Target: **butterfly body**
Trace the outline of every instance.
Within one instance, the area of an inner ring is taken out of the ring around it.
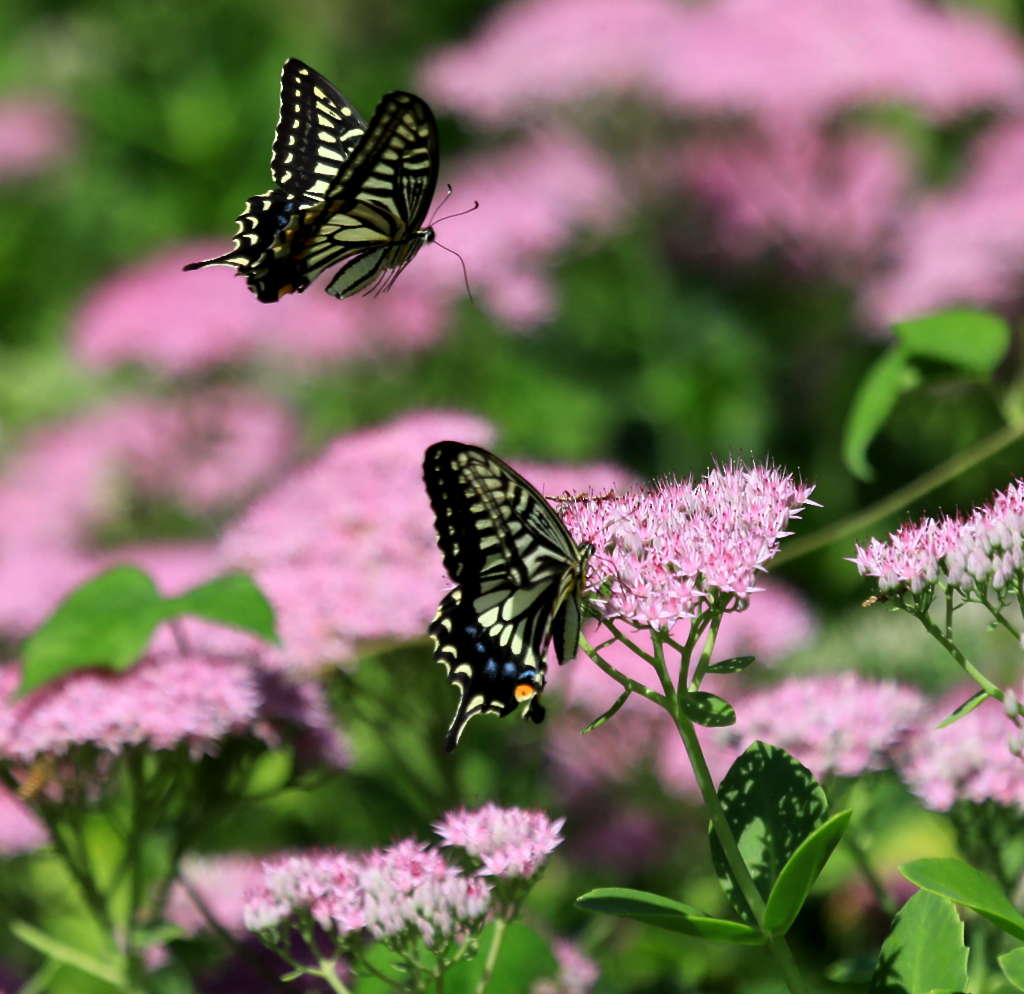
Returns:
[[[303,292],[324,269],[342,264],[326,290],[336,297],[387,291],[422,246],[433,240],[433,230],[424,224],[437,181],[438,155],[436,124],[428,105],[413,94],[397,91],[384,95],[368,125],[326,79],[297,59],[289,59],[282,72],[281,111],[272,152],[271,173],[279,188],[249,199],[238,219],[233,249],[222,256],[186,265],[187,270],[212,265],[232,265],[261,302],[273,302],[292,292]]]
[[[572,658],[578,650],[581,615],[580,602],[590,547],[577,547],[560,519],[540,493],[512,468],[486,450],[453,442],[440,442],[426,450],[424,476],[437,523],[438,540],[450,578],[458,585],[442,601],[430,629],[436,660],[445,666],[449,680],[459,688],[460,700],[445,743],[449,750],[454,748],[467,722],[477,714],[492,713],[505,716],[525,702],[525,715],[539,722],[545,713],[538,698],[545,685],[547,650],[551,644],[560,663]]]

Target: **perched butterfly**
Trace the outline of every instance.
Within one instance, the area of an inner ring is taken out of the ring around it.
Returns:
[[[538,723],[545,717],[539,696],[545,685],[547,647],[553,640],[555,656],[561,664],[574,657],[578,649],[581,620],[581,593],[592,546],[577,546],[558,515],[536,489],[498,457],[478,447],[447,441],[432,445],[425,453],[424,478],[435,516],[439,543],[447,573],[457,585],[442,601],[430,627],[435,659],[446,667],[449,681],[459,688],[460,700],[446,737],[446,749],[454,749],[467,722],[480,713],[508,714],[526,702],[525,714]]]
[[[339,299],[361,292],[385,292],[420,248],[434,239],[433,228],[423,226],[436,185],[438,169],[438,144],[434,116],[425,102],[413,94],[396,91],[383,96],[369,125],[324,77],[297,59],[287,60],[281,76],[281,109],[272,152],[271,175],[278,188],[249,199],[238,219],[232,249],[223,256],[186,265],[186,271],[212,265],[232,265],[262,302],[274,302],[290,292],[302,292],[326,267],[344,263],[326,290]]]

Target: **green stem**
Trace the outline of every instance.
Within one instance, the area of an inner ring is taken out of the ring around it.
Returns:
[[[654,642],[656,667],[668,700],[668,709],[674,721],[689,759],[716,835],[734,880],[761,930],[765,914],[765,904],[742,857],[720,801],[693,725],[682,710],[665,663],[662,641],[655,635]],[[781,977],[792,994],[806,994],[807,989],[783,936],[764,935]]]
[[[898,909],[893,899],[872,866],[865,850],[860,841],[852,831],[844,834],[843,841],[853,857],[863,878],[872,892],[879,907],[890,917],[894,916]]]
[[[969,676],[987,693],[998,700],[1003,701],[1004,695],[1002,690],[990,681],[967,659],[948,635],[936,625],[926,613],[916,614],[926,629],[946,650]]]
[[[878,520],[897,512],[943,484],[955,478],[1024,437],[1024,423],[1014,426],[1006,425],[861,511],[848,516],[809,535],[791,541],[773,558],[772,566],[778,566],[821,549],[860,532]]]
[[[720,625],[724,614],[715,613],[702,653],[689,688],[694,691],[699,690],[700,685],[711,659]],[[680,692],[685,688],[685,673],[688,668],[686,664],[688,660],[684,659],[681,664],[679,682]]]
[[[508,923],[506,919],[500,918],[495,920],[495,926],[481,976],[474,990],[474,994],[483,994],[487,987],[493,974]]]
[[[580,641],[581,648],[603,671],[623,687],[648,699],[662,707],[666,707],[667,703],[664,697],[642,684],[620,673],[605,660],[589,643],[585,636],[581,634]]]
[[[350,990],[343,983],[337,975],[336,966],[336,962],[334,959],[317,956],[317,960],[318,970],[316,974],[321,977],[330,988],[338,994],[351,994]]]

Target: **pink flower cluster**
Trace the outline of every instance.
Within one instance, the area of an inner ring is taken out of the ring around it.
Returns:
[[[321,928],[341,940],[365,930],[374,938],[399,942],[417,934],[431,947],[442,948],[458,937],[478,929],[489,909],[490,886],[479,877],[467,876],[446,861],[440,853],[414,840],[405,840],[387,848],[356,857],[336,852],[284,856],[264,863],[262,887],[246,901],[243,916],[246,927],[252,931],[277,933],[292,920],[308,915]]]
[[[38,173],[66,156],[73,142],[73,130],[66,111],[54,102],[40,98],[22,99],[8,98],[0,102],[0,181],[7,181]]]
[[[775,554],[791,520],[798,519],[814,488],[773,467],[731,464],[709,470],[700,481],[663,482],[651,490],[637,490],[606,499],[573,501],[566,508],[565,521],[578,542],[590,541],[596,550],[590,561],[589,584],[594,602],[607,618],[622,618],[638,627],[668,628],[710,606],[712,598],[736,610],[756,589],[756,575]]]
[[[446,586],[429,503],[421,480],[423,451],[430,443],[446,438],[486,445],[494,432],[484,421],[467,415],[447,412],[412,412],[382,426],[363,429],[338,439],[314,462],[262,498],[226,532],[221,547],[225,562],[252,573],[275,607],[284,650],[268,652],[270,664],[305,670],[328,662],[347,663],[356,656],[361,641],[405,640],[423,635]],[[531,467],[541,485],[577,491],[629,478],[626,474],[601,465],[581,468]]]
[[[953,187],[922,196],[904,220],[889,254],[896,261],[866,287],[862,306],[868,317],[880,326],[953,305],[967,303],[994,306],[1013,304],[1017,299],[1024,268],[1024,195],[1013,167],[1024,154],[1024,122],[1016,119],[995,127],[979,139],[967,161],[963,180]]]
[[[907,153],[893,141],[879,135],[857,134],[828,139],[822,132],[785,119],[760,132],[744,131],[735,136],[693,141],[680,147],[675,166],[684,187],[709,214],[718,251],[742,262],[772,250],[779,250],[793,266],[801,270],[826,268],[836,276],[857,282],[882,255],[910,191],[911,169]]]
[[[990,20],[966,10],[934,7],[907,0],[863,0],[855,5],[814,0],[712,0],[699,4],[680,4],[665,0],[520,0],[502,5],[486,19],[474,37],[432,56],[420,71],[420,87],[431,100],[483,124],[502,124],[536,114],[538,108],[619,96],[640,97],[675,112],[719,115],[732,113],[821,119],[863,102],[894,101],[914,104],[937,116],[953,116],[973,107],[1019,106],[1024,86],[1024,65],[1012,37]]]
[[[562,841],[561,831],[565,819],[550,819],[544,812],[515,808],[505,808],[489,803],[474,811],[463,809],[449,813],[434,826],[444,845],[459,847],[480,863],[480,875],[508,878],[531,878],[537,873],[547,857]]]
[[[284,729],[297,729],[315,749],[317,761],[343,766],[347,753],[317,688],[295,688],[243,662],[200,657],[150,657],[124,673],[95,670],[77,671],[20,699],[12,696],[20,681],[19,667],[11,663],[0,669],[0,758],[27,765],[43,754],[63,757],[79,746],[89,746],[113,755],[138,744],[157,750],[186,747],[193,757],[217,753],[224,738],[254,734],[271,745],[279,744]]]
[[[968,599],[993,594],[998,600],[1009,596],[1019,587],[1024,559],[1024,481],[1016,480],[1003,491],[997,492],[987,505],[975,509],[965,518],[945,516],[937,519],[926,517],[915,523],[905,523],[884,542],[872,538],[866,546],[857,546],[853,561],[861,575],[876,578],[881,593],[906,590],[918,594],[940,584]]]
[[[582,952],[577,945],[566,939],[556,939],[551,945],[558,967],[558,975],[554,978],[540,980],[531,985],[530,994],[588,994],[600,976],[597,964]]]
[[[1024,809],[1024,762],[1007,747],[1011,739],[1018,737],[998,700],[989,699],[972,712],[949,726],[941,728],[935,727],[972,693],[969,687],[954,695],[950,695],[928,713],[901,758],[900,772],[911,790],[932,810],[947,811],[958,801],[984,802],[993,801],[1008,807]]]
[[[742,751],[756,739],[785,749],[819,778],[830,775],[853,777],[891,765],[893,754],[924,718],[928,703],[917,689],[890,681],[871,681],[851,672],[810,677],[792,678],[766,690],[749,692],[733,702],[738,722],[728,728],[701,731],[711,772],[719,780]],[[665,728],[658,768],[664,783],[688,793],[694,789],[693,775],[674,728]]]

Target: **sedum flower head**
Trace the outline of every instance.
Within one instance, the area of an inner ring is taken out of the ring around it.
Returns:
[[[976,599],[990,593],[1003,600],[1020,589],[1024,554],[1024,481],[1016,480],[1003,491],[997,492],[986,506],[977,508],[967,517],[925,518],[915,523],[906,523],[884,541],[873,539],[865,546],[858,546],[853,561],[861,575],[875,578],[882,593],[906,591],[915,594],[930,591],[937,584],[957,593],[966,599]]]
[[[548,855],[562,842],[561,830],[565,819],[550,819],[544,812],[515,808],[502,808],[490,803],[474,811],[462,809],[448,813],[434,828],[446,845],[459,847],[481,862],[479,874],[505,878],[531,878],[537,873]]]
[[[574,501],[566,510],[565,521],[577,540],[592,542],[595,551],[590,561],[589,582],[596,593],[592,600],[607,618],[621,618],[637,626],[669,628],[681,619],[692,618],[712,601],[739,608],[757,588],[757,575],[776,552],[790,522],[809,504],[813,487],[799,483],[791,475],[773,467],[731,463],[708,471],[700,481],[662,482],[650,490],[636,490],[607,499]]]

